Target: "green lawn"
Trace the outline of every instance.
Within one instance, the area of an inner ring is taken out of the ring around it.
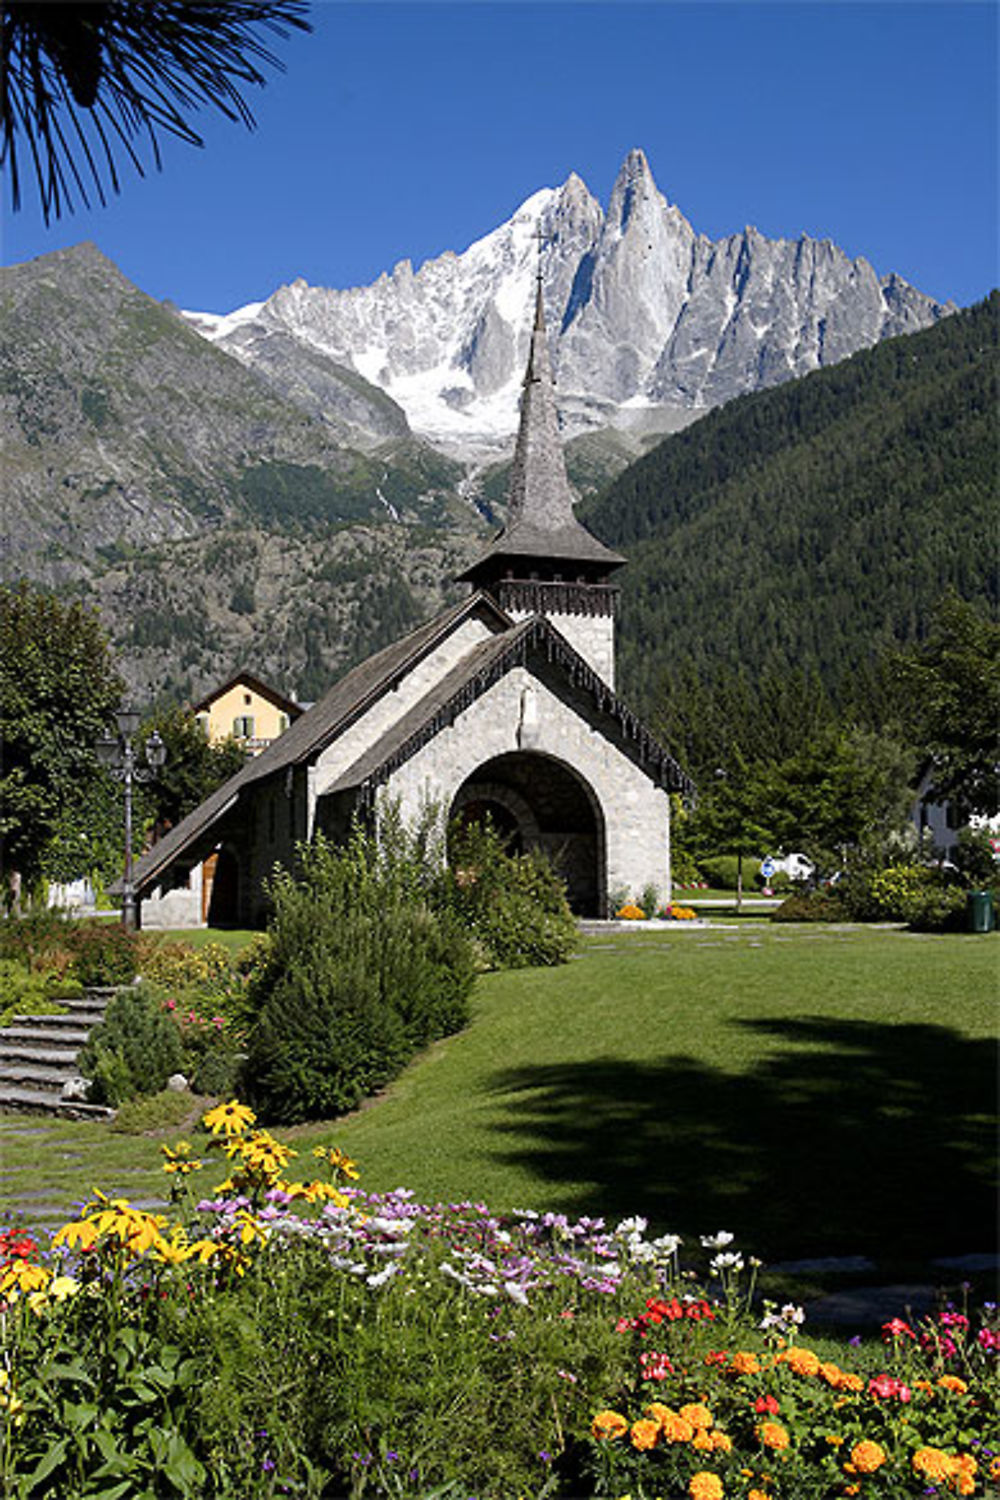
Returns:
[[[334,1140],[358,1159],[366,1188],[411,1187],[421,1198],[479,1198],[497,1209],[520,1206],[613,1217],[644,1213],[656,1229],[695,1234],[731,1229],[743,1246],[768,1259],[867,1253],[885,1267],[924,1262],[930,1255],[981,1252],[994,1248],[999,935],[925,937],[888,929],[781,927],[745,920],[725,927],[586,940],[572,962],[556,970],[531,970],[484,976],[477,987],[472,1025],[421,1057],[379,1101],[346,1120],[292,1132],[298,1146]],[[66,1125],[8,1116],[0,1118],[0,1214],[20,1206],[29,1224],[45,1205],[71,1204],[95,1185],[147,1199],[164,1191],[155,1138],[118,1136],[101,1124]]]

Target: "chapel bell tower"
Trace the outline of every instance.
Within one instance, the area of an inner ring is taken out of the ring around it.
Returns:
[[[614,625],[618,588],[608,580],[626,560],[602,544],[575,518],[559,432],[554,386],[547,345],[540,271],[530,353],[523,385],[519,428],[510,483],[508,523],[482,556],[458,577],[491,594],[508,614],[518,621],[536,614],[546,616],[608,686],[614,688]]]

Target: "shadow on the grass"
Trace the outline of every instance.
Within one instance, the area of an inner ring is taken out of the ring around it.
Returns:
[[[997,1242],[996,1159],[997,1050],[992,1040],[969,1040],[944,1026],[872,1024],[805,1017],[733,1022],[772,1039],[775,1049],[745,1074],[729,1074],[683,1055],[664,1053],[650,1037],[650,1057],[640,1065],[619,1059],[520,1068],[494,1076],[493,1088],[509,1097],[508,1146],[497,1153],[553,1186],[591,1181],[596,1187],[576,1204],[554,1193],[568,1211],[617,1217],[643,1213],[657,1232],[711,1233],[724,1228],[734,1232],[744,1248],[769,1259],[863,1253],[883,1261],[995,1250]]]

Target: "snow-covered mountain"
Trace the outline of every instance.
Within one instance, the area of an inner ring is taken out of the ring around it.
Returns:
[[[312,287],[302,279],[279,289],[267,301],[224,315],[186,313],[193,327],[293,397],[302,389],[302,366],[314,369],[318,359],[356,372],[401,406],[414,433],[463,458],[482,459],[507,449],[515,429],[519,391],[527,352],[539,251],[553,360],[566,435],[603,427],[668,430],[731,398],[831,364],[883,338],[923,328],[954,309],[926,297],[894,274],[880,278],[866,259],[852,259],[827,239],[769,240],[751,227],[716,243],[699,234],[657,188],[643,152],[633,150],[618,173],[606,214],[575,173],[560,188],[537,191],[504,224],[460,254],[448,252],[416,269],[406,260],[368,287],[340,290]]]

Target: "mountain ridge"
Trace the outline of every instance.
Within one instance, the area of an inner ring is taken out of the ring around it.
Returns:
[[[605,212],[575,172],[560,187],[537,190],[505,222],[458,254],[449,250],[415,268],[405,259],[368,286],[342,290],[310,286],[300,277],[262,302],[226,315],[186,313],[195,329],[252,367],[259,361],[267,335],[281,329],[302,352],[310,348],[355,370],[398,402],[415,433],[461,460],[495,459],[509,444],[516,426],[517,400],[528,344],[536,268],[541,269],[562,421],[567,437],[601,428],[671,430],[735,396],[826,366],[876,341],[928,325],[955,310],[917,291],[893,272],[879,278],[864,257],[851,258],[828,239],[770,240],[753,227],[715,242],[698,233],[658,189],[643,151],[632,150],[619,171]]]

